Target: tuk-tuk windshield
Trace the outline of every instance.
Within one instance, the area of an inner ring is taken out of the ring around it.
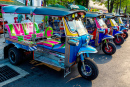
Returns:
[[[91,25],[95,24],[95,23],[92,18],[87,18],[89,21]]]
[[[116,26],[117,26],[117,24],[115,20],[113,19],[111,19],[112,23]]]
[[[99,24],[101,28],[107,28],[106,24],[105,23],[102,18],[98,19],[97,19]]]
[[[119,18],[119,23],[122,24],[123,24],[122,18],[120,16]]]
[[[68,24],[70,28],[71,32],[75,33],[78,32],[79,36],[81,36],[87,34],[88,34],[88,33],[83,24],[81,20],[77,19],[79,20],[72,20],[70,21],[69,19]]]

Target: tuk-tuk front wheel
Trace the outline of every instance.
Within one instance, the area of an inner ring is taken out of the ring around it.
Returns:
[[[114,37],[113,41],[116,45],[120,45],[124,43],[124,38],[121,36],[117,36],[119,37],[115,36],[115,39]]]
[[[127,32],[123,32],[122,36],[124,39],[128,38],[128,33]]]
[[[85,68],[85,69],[84,71],[83,65],[81,61],[78,63],[78,70],[81,76],[86,79],[89,80],[93,80],[97,77],[99,72],[98,69],[98,68],[95,62],[88,58],[87,59],[86,58],[84,62]]]
[[[104,43],[102,47],[103,52],[108,55],[111,55],[115,53],[116,51],[116,47],[114,43],[110,42],[106,43]]]
[[[12,47],[8,50],[8,57],[11,64],[16,65],[20,64],[20,63],[22,59],[22,52],[21,54],[20,50],[16,49],[18,48]]]

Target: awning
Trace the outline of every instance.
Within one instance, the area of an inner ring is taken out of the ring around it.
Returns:
[[[87,12],[85,16],[87,17],[91,17],[92,18],[101,16],[101,14],[95,13]]]
[[[50,7],[35,7],[27,6],[29,7],[25,6],[4,6],[3,8],[2,6],[3,13],[9,13],[24,14],[32,14],[32,13],[36,15],[44,15],[59,16],[64,16],[69,15],[75,13],[81,12],[85,13],[85,11],[79,10],[75,11],[71,11],[68,9],[56,8],[52,7],[54,8]]]

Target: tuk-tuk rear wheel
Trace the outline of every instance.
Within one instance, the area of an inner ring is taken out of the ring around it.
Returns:
[[[83,69],[83,65],[81,61],[78,63],[78,70],[81,76],[86,79],[89,80],[93,80],[97,77],[99,72],[98,69],[98,68],[95,62],[88,58],[86,58],[84,62],[85,67],[86,71],[84,73]],[[86,72],[86,76],[85,74]]]
[[[11,47],[8,51],[8,57],[11,64],[16,65],[20,64],[22,60],[22,56],[23,58],[21,51],[15,47]]]

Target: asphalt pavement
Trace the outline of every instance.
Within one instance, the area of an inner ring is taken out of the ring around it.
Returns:
[[[76,66],[71,69],[71,74],[64,78],[64,76],[63,78],[64,72],[58,68],[47,65],[44,64],[33,60],[27,60],[23,63],[17,66],[18,67],[29,73],[29,74],[24,77],[19,79],[4,86],[2,87],[130,87],[130,37],[128,37],[122,46],[117,46],[117,49],[115,54],[111,56],[103,54],[103,52],[99,52],[99,54],[90,54],[90,58],[94,60],[97,64],[99,69],[99,75],[95,80],[91,81],[86,80],[82,78],[79,74]],[[8,59],[4,62],[9,63]],[[130,36],[130,31],[128,31],[128,32]]]

